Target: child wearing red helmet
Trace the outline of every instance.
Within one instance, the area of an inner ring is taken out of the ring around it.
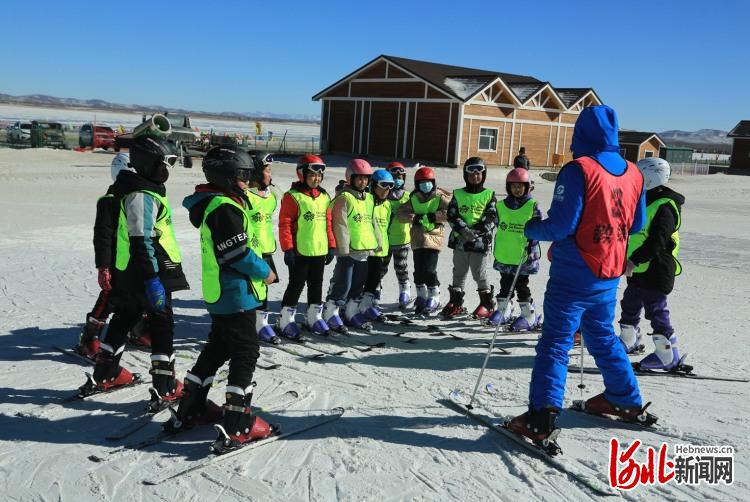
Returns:
[[[284,194],[281,204],[279,219],[279,242],[284,254],[284,261],[289,269],[289,282],[281,302],[281,315],[278,327],[279,332],[282,336],[295,340],[301,339],[301,328],[295,321],[298,301],[303,289],[307,284],[307,302],[306,323],[311,330],[323,334],[328,333],[329,329],[321,315],[322,307],[322,285],[325,266],[333,260],[333,253],[336,243],[331,224],[330,196],[321,186],[326,166],[319,156],[307,153],[297,160],[297,182],[292,183],[290,190]]]
[[[439,281],[437,275],[437,266],[439,253],[442,248],[445,235],[444,227],[447,220],[447,209],[451,198],[450,193],[436,186],[435,172],[432,168],[424,166],[417,170],[414,177],[415,189],[410,195],[408,202],[400,206],[397,215],[398,222],[411,223],[410,236],[414,258],[414,278],[417,289],[417,297],[414,304],[416,314],[420,315],[436,313],[440,304]]]

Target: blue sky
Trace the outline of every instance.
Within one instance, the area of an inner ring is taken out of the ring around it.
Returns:
[[[63,97],[98,98],[121,103],[154,104],[198,110],[319,114],[320,106],[310,96],[376,56],[384,54],[532,76],[561,87],[593,87],[605,102],[616,108],[623,128],[650,130],[717,128],[727,130],[750,116],[750,56],[747,49],[750,0],[617,2],[599,1],[473,2],[411,1],[343,2],[264,2],[216,1],[144,2],[136,0],[89,3],[39,0],[4,3],[0,23],[3,42],[0,63],[0,92],[16,95],[40,93]]]

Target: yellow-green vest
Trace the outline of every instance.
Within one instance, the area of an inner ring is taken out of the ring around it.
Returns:
[[[291,190],[287,192],[294,198],[298,205],[297,232],[295,237],[296,252],[303,256],[324,256],[328,254],[327,212],[330,202],[330,197],[322,191],[318,197],[313,198],[296,190]]]
[[[420,201],[416,195],[410,198],[410,201],[414,214],[419,215],[424,215],[436,213],[440,205],[441,197],[437,193],[431,198],[424,202]],[[430,232],[436,228],[436,224],[428,221],[425,216],[422,221],[422,226],[425,232]]]
[[[400,206],[407,202],[410,196],[409,192],[404,191],[404,193],[400,199],[397,200],[387,199],[390,206],[391,220],[388,230],[388,239],[389,245],[402,245],[410,243],[411,239],[410,234],[411,223],[403,223],[399,222],[396,215]]]
[[[272,219],[278,203],[277,199],[274,193],[269,190],[267,197],[263,197],[249,189],[246,193],[250,202],[251,207],[249,208],[248,213],[255,237],[258,240],[259,248],[263,254],[271,254],[275,252],[276,248],[276,241]]]
[[[677,258],[680,246],[680,240],[678,231],[681,225],[681,217],[680,212],[676,204],[672,199],[664,197],[656,200],[647,206],[646,211],[646,222],[641,231],[629,237],[627,252],[628,257],[643,244],[648,237],[650,226],[655,215],[658,210],[662,205],[667,204],[671,205],[676,215],[676,224],[674,233],[671,236],[674,246],[672,253],[676,266],[675,275],[680,275],[682,270],[681,264]],[[636,273],[642,273],[649,269],[650,261],[638,265],[633,272]]]
[[[154,224],[154,228],[157,234],[159,240],[159,244],[173,263],[181,264],[181,255],[173,230],[171,214],[171,208],[167,197],[148,190],[142,190],[141,193],[147,194],[155,198],[159,204],[159,212]],[[130,258],[130,242],[127,219],[123,204],[126,197],[123,197],[120,203],[117,232],[116,253],[115,265],[117,270],[123,271],[127,269]]]
[[[532,219],[536,203],[534,199],[529,199],[524,205],[517,209],[510,209],[503,203],[498,204],[498,228],[495,236],[494,247],[494,254],[495,260],[499,263],[507,265],[518,265],[522,264],[525,256],[528,243],[528,239],[524,235],[525,224]]]
[[[252,229],[249,224],[249,217],[247,209],[229,197],[221,195],[213,197],[206,208],[200,228],[202,268],[202,290],[206,303],[215,303],[221,298],[220,265],[215,256],[214,243],[209,226],[206,223],[206,219],[212,212],[223,204],[229,204],[239,209],[243,216],[243,228],[247,235],[248,247],[261,258],[260,247],[252,245]],[[261,302],[265,300],[267,295],[267,287],[263,279],[250,278],[250,288],[257,300]]]
[[[373,218],[381,236],[381,251],[374,254],[374,256],[383,257],[387,255],[389,251],[389,237],[388,232],[391,215],[391,206],[387,200],[374,206]]]
[[[462,188],[453,191],[453,195],[456,200],[460,217],[464,220],[470,228],[482,217],[487,206],[494,196],[494,192],[488,188],[478,193],[470,193]]]
[[[374,199],[371,193],[364,193],[364,199],[359,199],[348,191],[342,191],[336,196],[345,198],[348,206],[347,221],[347,227],[349,232],[350,248],[355,251],[364,251],[375,250],[377,247],[377,240],[375,235],[373,225]]]

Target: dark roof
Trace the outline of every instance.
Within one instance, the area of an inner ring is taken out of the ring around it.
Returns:
[[[569,107],[575,103],[588,92],[593,90],[590,88],[555,88],[555,90],[562,100],[567,107]]]
[[[656,136],[659,141],[664,144],[660,137],[654,132],[628,131],[624,131],[620,130],[618,135],[620,144],[640,144],[646,141],[653,136]]]
[[[741,120],[727,135],[727,137],[750,137],[750,120]]]

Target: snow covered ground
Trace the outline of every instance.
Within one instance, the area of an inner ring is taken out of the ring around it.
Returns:
[[[492,333],[470,322],[445,323],[465,341],[413,332],[414,344],[388,334],[354,335],[356,340],[386,342],[385,348],[310,361],[264,347],[262,359],[282,364],[280,369],[256,371],[258,405],[272,404],[270,397],[289,389],[312,392],[312,397],[275,416],[279,424],[292,423],[301,414],[343,405],[347,413],[335,423],[242,454],[200,471],[157,486],[142,486],[142,479],[193,463],[206,454],[213,433],[196,431],[189,437],[93,464],[88,455],[104,456],[117,444],[103,439],[110,430],[124,426],[147,397],[146,385],[66,405],[56,403],[83,383],[85,366],[51,348],[54,344],[72,347],[98,292],[91,241],[95,202],[108,186],[111,154],[45,150],[0,150],[0,459],[2,500],[265,500],[590,500],[596,496],[517,446],[442,405],[450,388],[472,389]],[[747,377],[750,363],[747,335],[750,316],[750,224],[750,178],[717,175],[676,178],[672,186],[687,197],[683,219],[681,260],[685,268],[669,301],[682,349],[700,374]],[[749,384],[642,376],[640,386],[667,435],[614,426],[601,420],[567,413],[560,418],[563,459],[606,483],[610,437],[629,443],[636,438],[655,448],[661,444],[732,445],[735,449],[734,486],[647,486],[622,495],[635,500],[749,500]],[[200,347],[210,322],[200,300],[199,237],[180,202],[203,177],[197,163],[194,169],[175,168],[168,183],[176,231],[192,290],[178,294],[175,301],[178,374],[183,377]],[[484,378],[496,388],[496,395],[481,393],[482,402],[500,416],[524,411],[536,336],[529,334],[500,335],[498,344],[511,354],[493,356]],[[438,169],[439,184],[449,189],[462,186],[460,170]],[[294,175],[293,164],[279,163],[274,168],[276,185],[286,189]],[[444,250],[439,264],[444,297],[451,280],[451,250]],[[344,159],[330,159],[325,185],[331,190],[343,172]],[[537,177],[535,194],[545,209],[549,206],[553,184]],[[130,351],[123,363],[146,374],[148,354]],[[549,264],[545,261],[541,275],[531,278],[532,293],[541,304]],[[281,283],[270,290],[272,306],[277,309],[287,275],[279,252]],[[398,289],[391,271],[385,282],[384,300],[391,309]],[[599,376],[586,374],[584,396],[591,396],[603,390]],[[487,184],[502,193],[506,170],[492,170]],[[567,399],[580,399],[579,374],[569,376]],[[155,422],[128,439],[143,439],[160,430]],[[478,295],[468,287],[468,308],[474,308]],[[212,390],[214,401],[223,402],[221,383]],[[635,460],[647,460],[641,451]]]

